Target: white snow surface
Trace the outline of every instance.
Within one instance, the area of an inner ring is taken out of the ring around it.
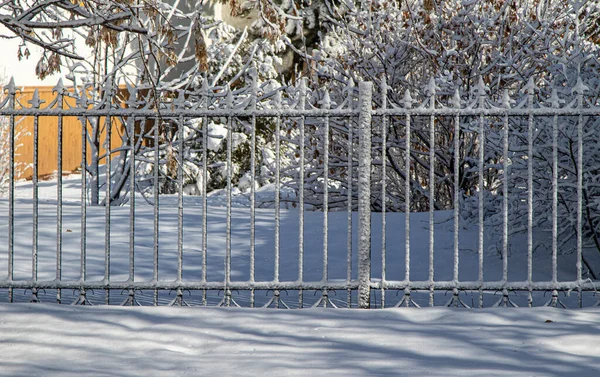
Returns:
[[[487,292],[484,298],[485,309],[444,308],[354,309],[294,309],[288,310],[237,308],[120,307],[108,306],[78,307],[54,304],[55,291],[39,292],[44,304],[28,304],[30,292],[15,290],[15,304],[6,303],[6,290],[0,290],[0,376],[367,376],[600,376],[600,308],[592,291],[583,297],[584,309],[569,310],[543,307],[525,308],[488,308],[501,297]],[[63,280],[78,280],[80,264],[80,175],[64,176]],[[54,280],[56,256],[56,181],[40,182],[39,280]],[[32,221],[31,182],[17,183],[15,206],[15,280],[31,279]],[[222,281],[225,244],[224,190],[208,195],[208,281]],[[183,280],[198,280],[201,273],[201,196],[185,196]],[[246,195],[235,196],[232,213],[232,281],[248,281],[249,219]],[[160,280],[176,278],[177,196],[163,196],[160,207]],[[139,195],[136,199],[135,280],[142,281],[152,278],[153,210]],[[274,209],[258,208],[256,212],[256,282],[274,279]],[[111,279],[117,282],[128,279],[129,206],[111,208]],[[100,281],[104,275],[104,245],[105,207],[88,207],[87,258],[89,281]],[[295,281],[298,276],[298,208],[281,210],[281,281]],[[305,215],[305,242],[304,281],[319,281],[322,276],[323,213],[307,211]],[[346,279],[347,212],[329,213],[329,279]],[[438,212],[435,221],[435,280],[452,279],[452,212]],[[387,279],[401,280],[404,276],[404,214],[391,212],[387,217]],[[428,275],[428,214],[411,214],[411,280],[426,280]],[[459,278],[466,281],[477,279],[477,225],[461,223]],[[512,237],[508,276],[511,281],[525,281],[527,266],[523,238]],[[0,197],[0,271],[7,271],[7,199]],[[381,275],[381,214],[373,214],[373,279]],[[534,253],[534,281],[549,281],[551,276],[551,255],[545,249]],[[485,249],[484,280],[501,279],[502,261],[496,252]],[[559,255],[559,281],[575,278],[575,256]],[[356,278],[356,213],[353,219],[353,274]],[[386,304],[393,307],[403,295],[393,291],[386,294]],[[575,308],[577,296],[560,294],[560,301]],[[283,292],[281,298],[292,307],[297,306],[297,296]],[[150,305],[152,294],[140,292],[135,298],[144,305]],[[103,292],[87,294],[94,305],[104,303]],[[339,306],[346,305],[344,291],[329,296]],[[76,300],[78,294],[63,289],[63,304]],[[187,304],[199,305],[198,292],[184,295]],[[248,297],[235,291],[234,299],[243,306],[249,306]],[[541,306],[550,298],[534,292],[534,306]],[[460,298],[469,305],[477,304],[477,297],[461,293]],[[310,306],[320,296],[305,292],[305,306]],[[451,297],[439,291],[434,300],[440,306]],[[413,296],[422,307],[428,304],[428,293]],[[257,196],[266,202],[274,191],[261,189]],[[263,305],[270,297],[257,291],[256,305]],[[162,306],[174,298],[164,291],[158,299]],[[127,296],[112,292],[111,302],[122,302]],[[208,303],[214,306],[223,296],[213,292]],[[520,305],[526,305],[526,295],[510,297]],[[486,248],[497,244],[497,240],[485,238]],[[379,292],[374,292],[378,305],[381,299]]]
[[[77,307],[48,304],[2,304],[0,311],[0,376],[329,376],[596,376],[600,374],[600,309],[566,310],[551,308],[466,310],[449,308],[361,310],[357,309],[307,309],[299,310],[154,307]]]

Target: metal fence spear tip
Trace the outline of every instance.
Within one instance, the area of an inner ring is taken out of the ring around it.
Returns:
[[[524,88],[523,86],[522,92],[526,93],[530,95],[533,95],[538,88],[535,83],[533,77],[528,78],[528,82]]]
[[[10,95],[12,95],[16,94],[16,86],[14,81],[14,77],[11,76],[11,77],[8,84],[5,87],[4,85],[4,90],[8,91],[9,96]]]
[[[451,103],[455,108],[460,109],[461,105],[461,99],[459,89],[457,88],[454,93]]]
[[[52,92],[53,93],[57,93],[60,95],[62,95],[64,90],[64,87],[62,79],[60,77],[56,85],[53,87]]]
[[[178,108],[183,109],[185,106],[185,99],[186,101],[184,90],[179,90],[178,92],[178,96],[175,101],[175,105],[177,109]]]
[[[576,85],[573,87],[572,92],[574,94],[584,94],[590,90],[589,87],[584,84],[580,76],[577,79]]]
[[[502,102],[502,106],[507,109],[510,109],[512,104],[514,101],[510,96],[507,88],[503,92]]]
[[[275,94],[273,101],[272,99],[272,104],[275,108],[276,109],[281,109],[282,107],[282,96],[281,91],[277,91]]]
[[[553,88],[552,91],[549,101],[553,108],[559,108],[561,103],[564,103],[565,101],[561,99],[558,95],[558,92],[556,88]]]
[[[484,78],[480,76],[477,84],[474,89],[476,93],[480,96],[485,96],[490,90],[488,86],[485,83],[483,79]]]
[[[233,95],[230,87],[228,87],[227,90],[227,95],[226,99],[227,107],[231,109],[232,107],[233,109]]]
[[[428,96],[434,96],[439,88],[436,84],[435,80],[432,76],[429,80],[428,84],[425,87],[425,91]]]
[[[39,93],[37,87],[34,91],[34,93],[31,100],[28,101],[28,102],[32,107],[33,108],[39,108],[41,105],[42,104],[46,102],[46,101],[40,99]]]
[[[412,106],[416,101],[412,97],[409,89],[406,89],[404,96],[399,102],[406,108],[411,108]]]
[[[330,109],[331,105],[331,100],[329,90],[326,88],[325,87],[323,98],[319,103],[322,105],[324,109]]]
[[[305,108],[306,97],[307,93],[306,82],[306,78],[302,78],[300,81],[300,91],[298,105],[298,110],[304,110]]]

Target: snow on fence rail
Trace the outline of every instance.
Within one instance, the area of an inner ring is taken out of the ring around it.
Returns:
[[[595,99],[585,95],[588,88],[579,79],[572,89],[550,92],[547,99],[531,80],[523,89],[524,96],[513,100],[507,91],[494,103],[482,81],[472,93],[440,93],[432,79],[418,102],[407,91],[402,98],[384,83],[376,94],[371,83],[362,82],[334,98],[328,90],[309,92],[302,81],[297,88],[269,88],[255,84],[237,91],[204,86],[199,93],[184,93],[151,100],[129,87],[129,98],[118,103],[109,89],[96,104],[76,90],[68,93],[59,82],[55,100],[43,109],[36,94],[28,105],[16,103],[17,88],[11,80],[0,106],[0,116],[9,117],[10,132],[6,266],[9,274],[0,283],[12,303],[16,289],[31,290],[31,301],[38,301],[43,290],[56,290],[56,301],[64,301],[62,289],[78,290],[75,303],[89,304],[89,291],[105,291],[105,304],[115,300],[111,292],[126,293],[123,304],[137,304],[143,292],[151,292],[153,305],[160,303],[160,293],[175,291],[171,304],[190,304],[186,291],[200,294],[199,305],[209,305],[211,292],[218,297],[218,305],[237,305],[242,298],[252,306],[289,306],[291,290],[299,308],[305,306],[304,291],[320,293],[313,305],[370,307],[378,303],[383,307],[401,293],[392,305],[413,305],[415,295],[425,293],[431,306],[438,304],[439,290],[453,293],[445,304],[468,306],[459,294],[470,291],[473,305],[483,307],[487,292],[500,292],[493,305],[514,305],[509,292],[525,291],[529,307],[534,304],[535,292],[550,292],[549,305],[561,305],[558,293],[575,291],[582,307],[584,292],[594,292],[598,269],[583,250],[599,246],[596,231],[600,218],[594,206],[600,198],[596,181],[597,150],[593,131],[600,127],[600,110]],[[57,174],[51,215],[46,201],[40,202],[40,180],[37,174],[39,117],[57,117],[57,172],[62,172],[63,149],[70,143],[62,137],[64,117],[80,118],[82,155],[79,199],[65,194],[62,174]],[[15,179],[15,125],[20,117],[33,117],[33,175],[31,185],[31,249],[22,245],[25,202]],[[461,224],[477,229],[463,242],[476,247],[468,270],[461,270]],[[534,280],[535,250],[546,247],[551,250],[549,275]],[[439,213],[450,213],[451,236],[441,242],[452,245],[443,255],[437,228]],[[55,217],[55,255],[50,257],[46,225],[40,226],[40,218]],[[559,258],[573,250],[575,266],[559,280]],[[79,221],[79,240],[75,246],[71,236],[66,244],[65,219]],[[490,255],[500,256],[501,268],[484,277],[484,261]],[[509,276],[510,251],[521,256],[519,269],[527,276]],[[426,235],[416,234],[425,245],[415,244],[415,221],[426,213]],[[39,269],[40,258],[54,261],[55,271]],[[121,133],[114,136],[110,125],[115,117],[124,125]],[[187,206],[190,191],[198,195],[197,206]],[[63,95],[76,97],[76,107],[67,107]],[[28,277],[15,264],[31,263]],[[65,265],[79,263],[76,273],[67,274]],[[77,251],[65,259],[64,250],[75,247]],[[258,291],[271,295],[269,300],[256,297]],[[256,240],[272,232],[273,241]],[[346,300],[331,297],[345,291]],[[121,138],[121,147],[113,148],[116,137]],[[286,221],[288,213],[294,213],[294,222]],[[209,227],[218,227],[219,238]]]

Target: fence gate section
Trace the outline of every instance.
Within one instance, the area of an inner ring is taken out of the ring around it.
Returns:
[[[51,99],[43,100],[37,91],[26,98],[11,80],[0,102],[2,191],[0,208],[7,225],[1,235],[0,265],[7,273],[0,281],[0,294],[8,302],[33,301],[85,304],[232,306],[295,308],[317,306],[369,308],[373,307],[446,305],[464,307],[545,305],[575,307],[598,305],[596,289],[600,264],[597,230],[600,219],[596,204],[600,194],[594,165],[600,153],[594,136],[600,127],[600,106],[580,79],[569,91],[536,87],[531,80],[521,92],[492,94],[482,81],[471,93],[443,93],[433,79],[421,93],[401,93],[381,80],[377,85],[367,81],[339,90],[308,90],[303,80],[293,87],[274,89],[256,83],[237,89],[203,87],[194,92],[171,93],[153,101],[132,88],[104,93],[100,100],[92,102],[82,88],[55,87]]]

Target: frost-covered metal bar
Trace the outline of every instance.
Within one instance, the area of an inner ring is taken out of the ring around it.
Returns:
[[[128,128],[129,138],[129,152],[130,156],[129,175],[129,204],[130,208],[129,219],[129,271],[128,281],[135,281],[135,206],[136,202],[135,193],[135,171],[136,157],[135,144],[136,146],[135,137],[135,117],[131,118],[128,118],[129,130]]]
[[[38,184],[39,174],[38,170],[39,166],[38,162],[39,132],[39,116],[33,116],[33,159],[32,166],[33,170],[32,181],[33,216],[33,227],[32,250],[32,279],[37,281],[38,271],[38,257],[39,209]],[[39,109],[42,102],[39,97],[38,89],[35,89],[32,99],[29,103],[33,109]],[[32,291],[32,301],[37,301],[36,294]]]
[[[365,309],[370,307],[371,275],[371,205],[370,201],[371,187],[371,128],[372,106],[372,96],[373,84],[370,82],[360,82],[359,87],[360,108],[359,125],[359,157],[358,180],[358,270],[359,282],[358,303],[359,307]]]
[[[281,125],[282,119],[278,117],[276,118],[275,141],[275,198],[274,196],[275,224],[274,257],[274,279],[277,283],[280,279],[280,209],[280,197],[281,175],[281,153],[280,149],[281,137]],[[276,108],[281,108],[282,104],[281,92],[277,92],[275,97],[274,104]]]
[[[508,114],[505,114],[503,122],[503,178],[502,182],[503,190],[503,205],[502,254],[502,261],[503,265],[502,270],[502,280],[506,282],[508,279],[508,212],[509,208],[508,203],[509,200],[508,195],[509,173],[510,165],[508,152],[509,150],[509,119]],[[506,89],[503,96],[503,105],[508,109],[511,107],[510,98]]]
[[[177,152],[177,174],[178,196],[178,223],[177,227],[178,231],[177,244],[177,281],[181,281],[183,272],[184,234],[184,214],[183,191],[184,182],[183,181],[184,147],[184,128],[185,120],[183,116],[178,117],[178,137],[179,148]],[[180,92],[180,103],[184,102],[183,92]],[[181,302],[181,297],[179,297],[179,302]]]
[[[160,207],[159,188],[159,171],[160,167],[159,162],[160,162],[159,155],[159,126],[160,118],[153,118],[154,122],[153,149],[154,154],[153,169],[153,229],[154,233],[153,246],[153,283],[159,280],[159,233],[160,229],[159,224],[159,211]],[[158,304],[158,290],[154,290],[153,302],[156,307]]]
[[[578,281],[582,280],[583,257],[582,253],[583,241],[583,223],[582,221],[583,193],[583,115],[581,111],[578,113],[577,130],[577,226],[577,251],[576,272]],[[578,77],[576,86],[572,91],[577,94],[577,110],[583,110],[584,102],[583,95],[588,89],[582,82],[580,77]],[[578,289],[578,299],[579,307],[582,307],[582,298],[581,289]]]
[[[454,147],[453,154],[454,162],[453,166],[454,172],[453,214],[454,218],[453,235],[453,279],[458,285],[459,277],[459,227],[460,213],[459,214],[460,177],[460,115],[456,114],[454,118]],[[456,89],[453,100],[453,105],[460,110],[461,104],[460,92]]]
[[[111,162],[111,144],[112,120],[110,116],[106,116],[105,121],[106,142],[105,149],[106,152],[105,157],[105,180],[106,178],[105,187],[105,197],[104,201],[105,209],[105,269],[104,281],[108,283],[110,279],[111,251],[111,197],[112,193]],[[105,302],[108,306],[110,302],[110,291],[106,290]]]
[[[299,120],[299,132],[300,136],[299,147],[299,187],[298,191],[299,205],[299,234],[298,257],[298,281],[303,282],[304,246],[304,193],[305,171],[305,116],[301,116]],[[300,90],[298,104],[297,108],[301,111],[305,110],[307,93],[306,90],[306,79],[302,78],[300,82]],[[298,307],[303,308],[303,294],[302,290],[299,290],[298,295]]]
[[[255,261],[256,213],[256,142],[256,128],[257,122],[256,115],[252,115],[251,120],[251,143],[250,166],[251,183],[250,192],[250,282],[255,282]],[[256,110],[256,101],[258,89],[258,78],[256,72],[254,72],[252,83],[250,105],[252,110]],[[252,308],[255,304],[255,293],[252,289],[250,299]]]
[[[160,109],[161,116],[165,118],[175,118],[180,115],[187,117],[201,117],[205,116],[216,117],[232,116],[237,117],[249,117],[253,116],[271,118],[279,116],[286,117],[298,117],[302,116],[321,117],[327,116],[334,117],[359,117],[359,111],[355,109],[331,109],[327,111],[323,109],[309,109],[301,110],[288,108],[278,110],[257,108],[256,110],[244,109],[234,109],[230,111],[223,109],[190,109],[180,110]],[[14,109],[0,108],[0,115],[33,116],[56,116],[60,114],[64,116],[100,116],[123,117],[134,116],[151,118],[156,116],[156,110],[142,109],[126,109],[122,108],[106,109],[49,109],[45,108],[38,111],[30,108]],[[476,108],[463,108],[459,110],[449,107],[440,107],[433,109],[418,107],[410,109],[391,107],[385,110],[379,109],[373,109],[372,116],[404,116],[408,114],[412,116],[451,116],[458,113],[462,116],[477,116],[483,113]],[[539,107],[532,110],[518,107],[512,108],[509,113],[510,116],[528,116],[531,112],[535,117],[544,116],[558,115],[569,116],[578,116],[580,113],[585,116],[593,116],[598,114],[598,107],[585,107],[581,109],[575,107],[565,106],[558,109],[550,107]],[[506,113],[506,109],[499,107],[489,107],[483,111],[484,116],[501,116]]]
[[[386,155],[387,149],[387,127],[388,117],[384,114],[382,117],[382,136],[381,134],[382,140],[381,163],[382,166],[381,171],[382,176],[381,187],[382,190],[381,195],[382,230],[381,235],[381,281],[382,285],[381,290],[381,307],[385,309],[385,292],[386,270],[386,209],[386,180],[387,170],[386,172],[387,159]],[[385,73],[382,77],[381,86],[381,108],[385,110],[387,107],[387,90],[388,90]]]
[[[56,270],[56,280],[62,280],[62,255],[63,241],[62,237],[63,221],[63,186],[62,182],[63,162],[63,117],[58,115],[57,134],[57,231]],[[59,80],[58,85],[53,90],[57,95],[57,104],[59,108],[63,109],[63,89],[62,80]],[[61,290],[57,288],[56,296],[57,302],[61,303]]]
[[[352,235],[353,217],[352,198],[353,192],[352,188],[353,170],[353,143],[354,145],[353,124],[349,119],[346,123],[348,130],[348,139],[347,146],[348,150],[347,172],[347,237],[346,279],[349,283],[352,278],[352,252],[353,244]],[[350,308],[352,304],[352,290],[347,290],[347,307]],[[350,98],[350,106],[352,106],[352,101]]]
[[[482,113],[479,117],[479,138],[478,175],[479,180],[478,191],[478,268],[478,280],[483,282],[484,276],[483,266],[484,254],[484,203],[485,181],[484,171],[485,159],[485,119]],[[481,76],[476,90],[478,91],[478,106],[481,111],[485,110],[485,101],[486,91],[489,90],[485,85]],[[478,305],[481,309],[483,306],[483,292],[479,290]]]
[[[207,282],[207,257],[208,243],[207,220],[207,183],[208,177],[207,154],[208,132],[208,117],[205,115],[202,119],[202,189],[202,242],[202,274],[201,278],[203,282]],[[209,104],[208,95],[208,84],[206,78],[203,80],[202,93],[200,99],[200,107],[207,109]],[[202,290],[202,305],[207,306],[207,294],[206,290]]]
[[[9,119],[9,186],[8,193],[9,197],[8,222],[8,273],[7,280],[12,282],[14,275],[14,204],[15,158],[15,115],[11,115]],[[14,110],[15,108],[16,87],[13,78],[11,78],[8,85],[3,89],[6,89],[8,93],[8,104],[9,108]],[[13,303],[13,289],[9,287],[8,294],[8,301]]]
[[[82,143],[81,162],[81,228],[80,249],[81,247],[80,256],[80,280],[83,284],[87,279],[87,268],[86,264],[87,256],[87,239],[86,241],[87,233],[87,125],[88,121],[86,116],[83,116],[81,122],[81,139]]]
[[[534,119],[532,113],[530,112],[528,117],[527,146],[527,219],[527,279],[530,284],[532,281],[533,255],[533,170],[533,145]],[[534,109],[534,97],[536,88],[532,78],[530,79],[525,89],[528,97],[528,106],[530,110]],[[532,298],[531,289],[528,294],[528,305],[529,307],[533,306],[533,298]]]
[[[484,291],[500,291],[504,289],[518,291],[526,291],[530,290],[542,292],[556,290],[566,291],[580,289],[587,292],[597,292],[597,283],[587,280],[582,281],[540,282],[517,281],[507,283],[500,281],[487,281],[482,284],[476,281],[462,281],[457,285],[458,290],[475,291],[480,289]],[[89,281],[85,282],[86,289],[134,290],[175,290],[179,288],[187,290],[211,290],[218,291],[223,289],[223,282],[215,281],[204,282],[191,280],[180,283],[170,280],[164,281],[160,280],[156,282],[148,281],[112,281],[106,284],[102,281]],[[253,283],[232,281],[229,286],[229,290],[271,290],[275,289],[282,290],[322,290],[325,282],[294,282],[282,281],[276,284],[271,281],[257,282]],[[59,281],[54,280],[18,280],[14,281],[0,280],[0,288],[28,289],[32,288],[43,289],[78,289],[82,286],[80,281]],[[385,289],[392,290],[403,290],[407,288],[410,290],[429,291],[432,284],[428,281],[399,281],[387,280]],[[359,289],[359,280],[353,280],[349,285],[344,279],[327,282],[328,289],[333,290]],[[436,281],[433,286],[435,290],[453,290],[456,285],[454,281]],[[379,281],[374,281],[370,283],[370,289],[382,289]]]
[[[405,221],[405,280],[410,282],[410,260],[411,256],[410,245],[410,218],[411,196],[411,186],[410,184],[411,170],[411,116],[408,112],[405,116],[406,117],[405,134],[405,152],[404,156],[405,162],[404,199],[405,203],[404,211]],[[407,89],[401,102],[405,109],[411,109],[414,102],[409,90]]]
[[[229,299],[230,293],[228,288],[231,282],[231,235],[232,187],[232,121],[233,123],[232,117],[227,117],[226,155],[226,243],[224,265],[225,269],[224,274],[224,281],[225,287],[224,298],[226,305],[229,305]],[[227,95],[227,106],[229,109],[233,109],[233,97],[230,88]]]
[[[558,116],[554,115],[552,119],[552,282],[558,282],[557,270],[558,264],[557,265],[558,243]],[[551,103],[554,108],[558,108],[560,105],[560,101],[556,89],[553,89],[551,99]]]
[[[322,275],[323,281],[328,281],[328,254],[329,250],[328,245],[329,232],[328,227],[329,213],[329,132],[330,120],[328,116],[324,117],[323,132],[323,256]],[[324,93],[324,97],[322,101],[323,107],[324,109],[329,110],[331,106],[329,91],[326,89]]]
[[[429,279],[433,284],[434,278],[434,231],[435,225],[434,221],[435,199],[435,119],[435,115],[430,115],[429,124],[429,178],[428,182],[429,188],[429,252]],[[435,81],[432,77],[426,89],[429,94],[429,105],[431,109],[435,109],[436,95],[436,86]],[[434,306],[434,289],[431,287],[429,294],[429,306]]]
[[[358,117],[360,113],[357,109],[310,109],[300,110],[291,108],[277,109],[267,109],[257,108],[256,110],[244,109],[234,109],[230,111],[223,109],[190,109],[180,110],[160,109],[162,118],[177,118],[180,114],[186,117],[201,117],[205,116],[216,117],[250,117],[254,116],[263,118],[308,116],[313,117]],[[125,109],[121,108],[107,109],[82,109],[78,108],[59,110],[61,109],[49,109],[45,108],[40,110],[28,108],[18,109],[0,108],[0,115],[33,116],[57,116],[61,114],[65,116],[100,116],[123,117],[134,116],[151,118],[156,117],[156,110],[142,109]],[[372,116],[404,116],[408,115],[415,116],[451,116],[458,113],[462,116],[478,116],[482,114],[486,116],[501,116],[507,113],[507,109],[500,107],[490,107],[483,110],[476,108],[463,108],[459,110],[451,107],[440,107],[433,109],[425,107],[419,107],[408,109],[393,107],[385,110],[381,109],[373,109]],[[531,113],[534,117],[545,116],[551,116],[555,114],[565,116],[597,116],[599,107],[586,107],[579,109],[575,107],[565,106],[558,109],[550,107],[538,107],[531,110],[526,108],[514,107],[509,112],[509,116],[527,116]]]

